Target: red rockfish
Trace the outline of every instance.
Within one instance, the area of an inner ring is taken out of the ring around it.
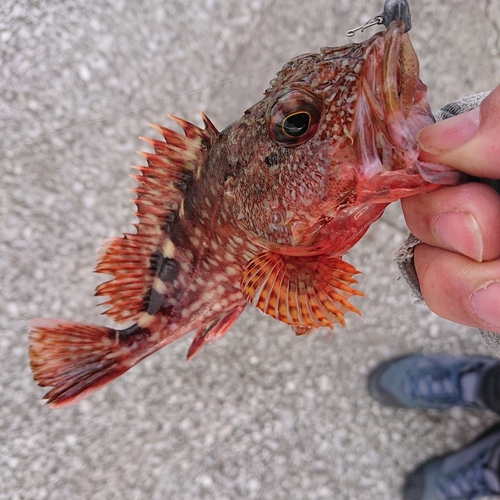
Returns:
[[[420,161],[416,133],[434,120],[426,99],[426,87],[419,79],[418,60],[402,22],[395,21],[383,32],[362,43],[324,49],[292,59],[282,68],[261,101],[248,109],[240,119],[219,132],[204,114],[204,129],[172,116],[184,131],[184,135],[157,125],[152,126],[164,139],[145,139],[155,153],[142,153],[148,164],[137,168],[137,232],[110,241],[101,254],[96,271],[115,277],[97,287],[97,295],[109,297],[107,315],[128,327],[119,329],[55,319],[31,320],[30,360],[36,382],[53,388],[45,396],[53,408],[75,403],[110,382],[149,355],[191,331],[196,332],[187,357],[193,356],[204,343],[223,336],[248,304],[289,325],[300,335],[321,327],[333,328],[335,323],[343,324],[346,311],[360,312],[349,301],[350,296],[363,294],[352,287],[357,270],[341,258],[381,215],[388,204],[400,198],[437,189],[440,185],[459,183],[459,174],[449,168]]]

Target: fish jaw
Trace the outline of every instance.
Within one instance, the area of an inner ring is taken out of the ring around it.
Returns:
[[[371,51],[360,74],[359,83],[359,98],[356,110],[356,117],[352,125],[351,132],[357,159],[357,169],[360,184],[357,189],[357,204],[368,200],[374,203],[389,203],[408,196],[434,190],[443,185],[454,185],[460,183],[462,178],[460,173],[448,167],[419,161],[420,148],[416,140],[417,133],[426,126],[435,122],[427,98],[427,88],[419,78],[419,62],[410,40],[408,33],[404,33],[404,24],[400,22],[392,22],[385,33],[373,36],[371,43]]]

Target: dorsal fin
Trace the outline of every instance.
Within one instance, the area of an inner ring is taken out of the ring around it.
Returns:
[[[206,129],[202,129],[177,117],[170,117],[184,129],[184,135],[173,130],[157,125],[149,125],[163,135],[164,141],[142,137],[153,149],[155,153],[139,152],[147,161],[147,166],[132,166],[142,174],[132,176],[137,182],[135,202],[139,221],[136,234],[126,234],[121,238],[115,238],[105,243],[96,268],[96,272],[113,275],[114,278],[98,286],[95,294],[99,296],[110,296],[104,304],[112,305],[105,313],[118,322],[136,320],[141,313],[147,310],[149,298],[161,256],[161,250],[168,239],[173,225],[179,220],[179,210],[191,184],[198,178],[204,161],[218,133],[212,123],[202,114]]]
[[[335,322],[345,326],[344,313],[350,311],[361,314],[348,300],[353,295],[364,295],[350,286],[357,282],[352,276],[359,273],[353,266],[345,262],[341,258],[324,255],[308,257],[295,257],[282,255],[266,250],[249,261],[244,270],[241,282],[241,288],[244,296],[250,303],[273,317],[292,326],[297,334],[310,333],[311,329],[325,326],[332,329]]]

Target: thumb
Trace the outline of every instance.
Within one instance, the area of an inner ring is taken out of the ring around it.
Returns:
[[[420,156],[421,160],[447,165],[472,176],[496,179],[500,178],[500,85],[484,99],[479,108],[473,110],[426,127],[419,132],[417,139],[422,150]]]

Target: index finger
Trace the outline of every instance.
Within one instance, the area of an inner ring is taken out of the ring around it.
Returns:
[[[500,219],[500,196],[492,187],[479,183],[467,183],[462,185],[446,187],[430,193],[409,197],[402,200],[402,206],[406,222],[411,232],[422,241],[433,246],[455,251],[479,262],[497,259],[500,255],[500,232],[497,227]]]

